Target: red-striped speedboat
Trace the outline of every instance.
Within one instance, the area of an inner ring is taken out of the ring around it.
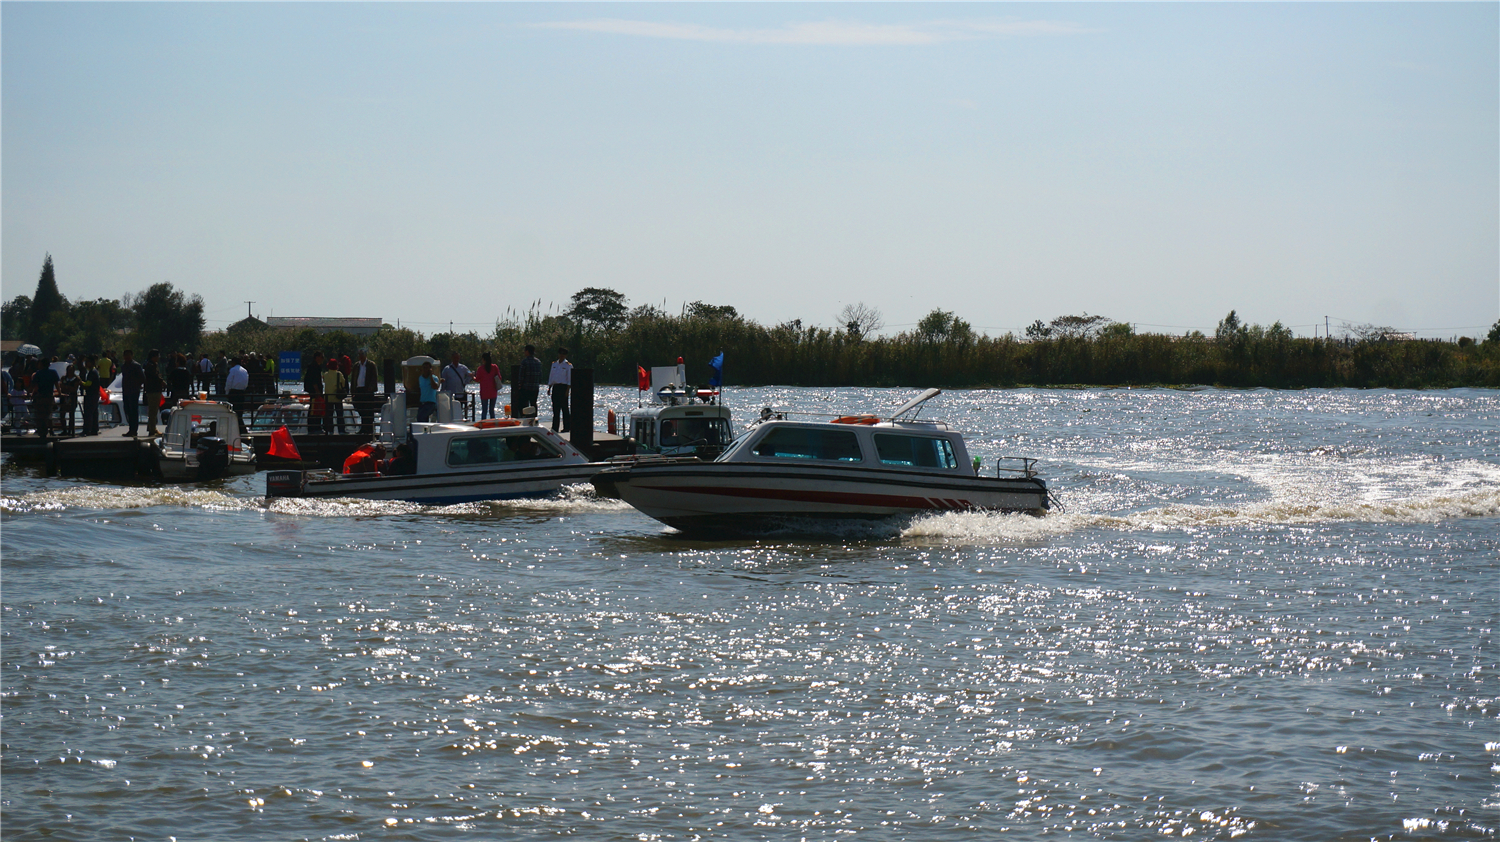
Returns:
[[[885,419],[866,414],[827,421],[764,420],[713,461],[640,459],[599,473],[591,480],[600,495],[622,499],[649,516],[678,529],[693,532],[750,532],[781,528],[815,528],[828,521],[889,518],[941,511],[978,510],[1040,514],[1048,509],[1048,486],[1034,471],[1034,459],[1019,459],[1017,468],[985,477],[971,460],[961,434],[941,421],[901,420],[903,416],[940,392],[932,388]]]

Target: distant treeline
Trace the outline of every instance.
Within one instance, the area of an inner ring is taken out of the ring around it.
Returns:
[[[446,360],[455,349],[470,364],[488,350],[504,368],[521,359],[524,344],[533,343],[544,360],[552,358],[560,345],[570,348],[574,365],[594,368],[598,383],[634,384],[638,366],[668,365],[683,357],[692,385],[706,384],[712,372],[707,363],[722,350],[726,383],[741,385],[1012,387],[1016,386],[1207,385],[1280,388],[1339,387],[1439,388],[1469,386],[1500,387],[1500,327],[1483,342],[1368,338],[1325,339],[1295,338],[1288,331],[1250,326],[1220,336],[1141,334],[1119,329],[1079,335],[1031,337],[973,335],[935,336],[914,332],[864,339],[845,331],[790,323],[767,327],[742,318],[694,314],[675,316],[657,313],[629,319],[617,329],[583,325],[564,317],[530,318],[519,324],[500,325],[487,337],[472,333],[423,335],[407,329],[385,329],[371,337],[316,333],[309,329],[259,332],[241,335],[205,334],[202,349],[254,350],[271,354],[284,350],[352,351],[366,346],[377,360],[427,354]]]
[[[798,319],[767,327],[744,318],[731,306],[691,302],[675,315],[651,304],[629,308],[625,296],[611,289],[586,288],[573,295],[567,310],[543,312],[538,301],[528,313],[505,312],[487,336],[473,332],[424,334],[388,325],[369,337],[310,329],[273,329],[250,317],[223,331],[204,332],[203,301],[163,282],[123,299],[69,302],[58,288],[51,255],[47,255],[34,296],[17,296],[0,306],[0,335],[37,344],[45,357],[136,349],[138,359],[150,348],[196,354],[256,352],[274,359],[282,351],[354,354],[364,346],[375,360],[403,360],[423,353],[446,361],[454,350],[471,366],[487,351],[505,370],[520,359],[525,344],[534,344],[543,360],[553,358],[559,345],[570,348],[574,365],[594,368],[596,383],[634,384],[637,370],[685,360],[691,386],[707,384],[710,360],[723,351],[725,383],[744,385],[960,387],[1162,385],[1437,388],[1468,386],[1500,387],[1500,321],[1482,341],[1416,340],[1387,327],[1351,326],[1342,338],[1297,338],[1279,322],[1268,327],[1243,324],[1232,310],[1211,336],[1136,333],[1131,326],[1096,315],[1070,315],[1032,324],[1023,335],[984,336],[951,312],[933,309],[911,331],[880,337],[881,313],[861,303],[844,308],[834,328],[806,326]]]

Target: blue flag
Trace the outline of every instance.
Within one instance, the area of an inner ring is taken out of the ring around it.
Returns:
[[[722,386],[724,353],[722,352],[711,360],[710,365],[715,372],[710,381],[710,386],[717,388]]]

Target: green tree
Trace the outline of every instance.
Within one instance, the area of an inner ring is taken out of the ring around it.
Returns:
[[[1225,318],[1220,321],[1216,329],[1215,338],[1222,343],[1230,342],[1244,338],[1247,334],[1247,328],[1238,317],[1235,310],[1231,310]]]
[[[571,305],[565,314],[585,329],[600,329],[610,331],[618,331],[624,327],[628,311],[627,300],[624,295],[611,289],[589,287],[581,290],[572,296]]]
[[[1041,340],[1049,338],[1053,334],[1053,329],[1045,324],[1039,318],[1031,325],[1027,327],[1025,332],[1028,339],[1035,340]]]
[[[30,340],[42,347],[45,354],[57,353],[59,345],[71,330],[67,299],[61,294],[56,281],[52,257],[47,253],[40,275],[29,313],[28,331]]]
[[[971,340],[973,336],[972,327],[965,321],[955,316],[952,312],[939,309],[934,309],[917,324],[917,334],[925,341],[934,343],[939,342],[959,342]]]
[[[0,306],[0,336],[5,339],[22,340],[26,339],[29,329],[31,306],[31,297],[23,295],[19,295]]]
[[[157,348],[166,351],[191,350],[198,347],[205,322],[203,300],[197,294],[190,297],[167,282],[160,282],[137,294],[126,296],[121,302],[132,312],[135,322],[136,345],[140,348]]]
[[[1500,343],[1500,320],[1497,320],[1488,333],[1486,341],[1488,343]]]
[[[1062,338],[1088,338],[1111,321],[1107,317],[1099,315],[1090,315],[1085,312],[1081,315],[1066,315],[1055,318],[1051,322],[1052,333]]]
[[[94,353],[118,345],[119,332],[130,329],[133,322],[132,314],[118,301],[100,298],[95,300],[76,302],[71,309],[72,332],[66,337],[64,345],[75,352]]]
[[[741,318],[735,307],[728,305],[710,305],[700,301],[695,301],[685,306],[684,311],[685,316],[689,318],[705,319],[711,321],[733,321]]]

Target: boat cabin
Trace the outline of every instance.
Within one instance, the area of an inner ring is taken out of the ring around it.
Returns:
[[[842,467],[863,467],[877,469],[951,473],[973,476],[975,472],[961,434],[941,421],[878,421],[872,416],[857,416],[833,422],[796,421],[768,421],[760,424],[744,435],[717,460],[721,462],[752,462],[835,463]]]
[[[685,385],[685,368],[680,361],[677,366],[655,367],[651,370],[650,404],[639,405],[628,410],[622,435],[630,439],[632,452],[640,455],[693,456],[712,460],[734,441],[731,411],[722,402],[719,388],[696,388]]]
[[[457,474],[531,465],[587,463],[586,457],[556,433],[546,427],[518,425],[481,427],[467,423],[411,423],[409,443],[414,446],[416,458],[416,475]]]

